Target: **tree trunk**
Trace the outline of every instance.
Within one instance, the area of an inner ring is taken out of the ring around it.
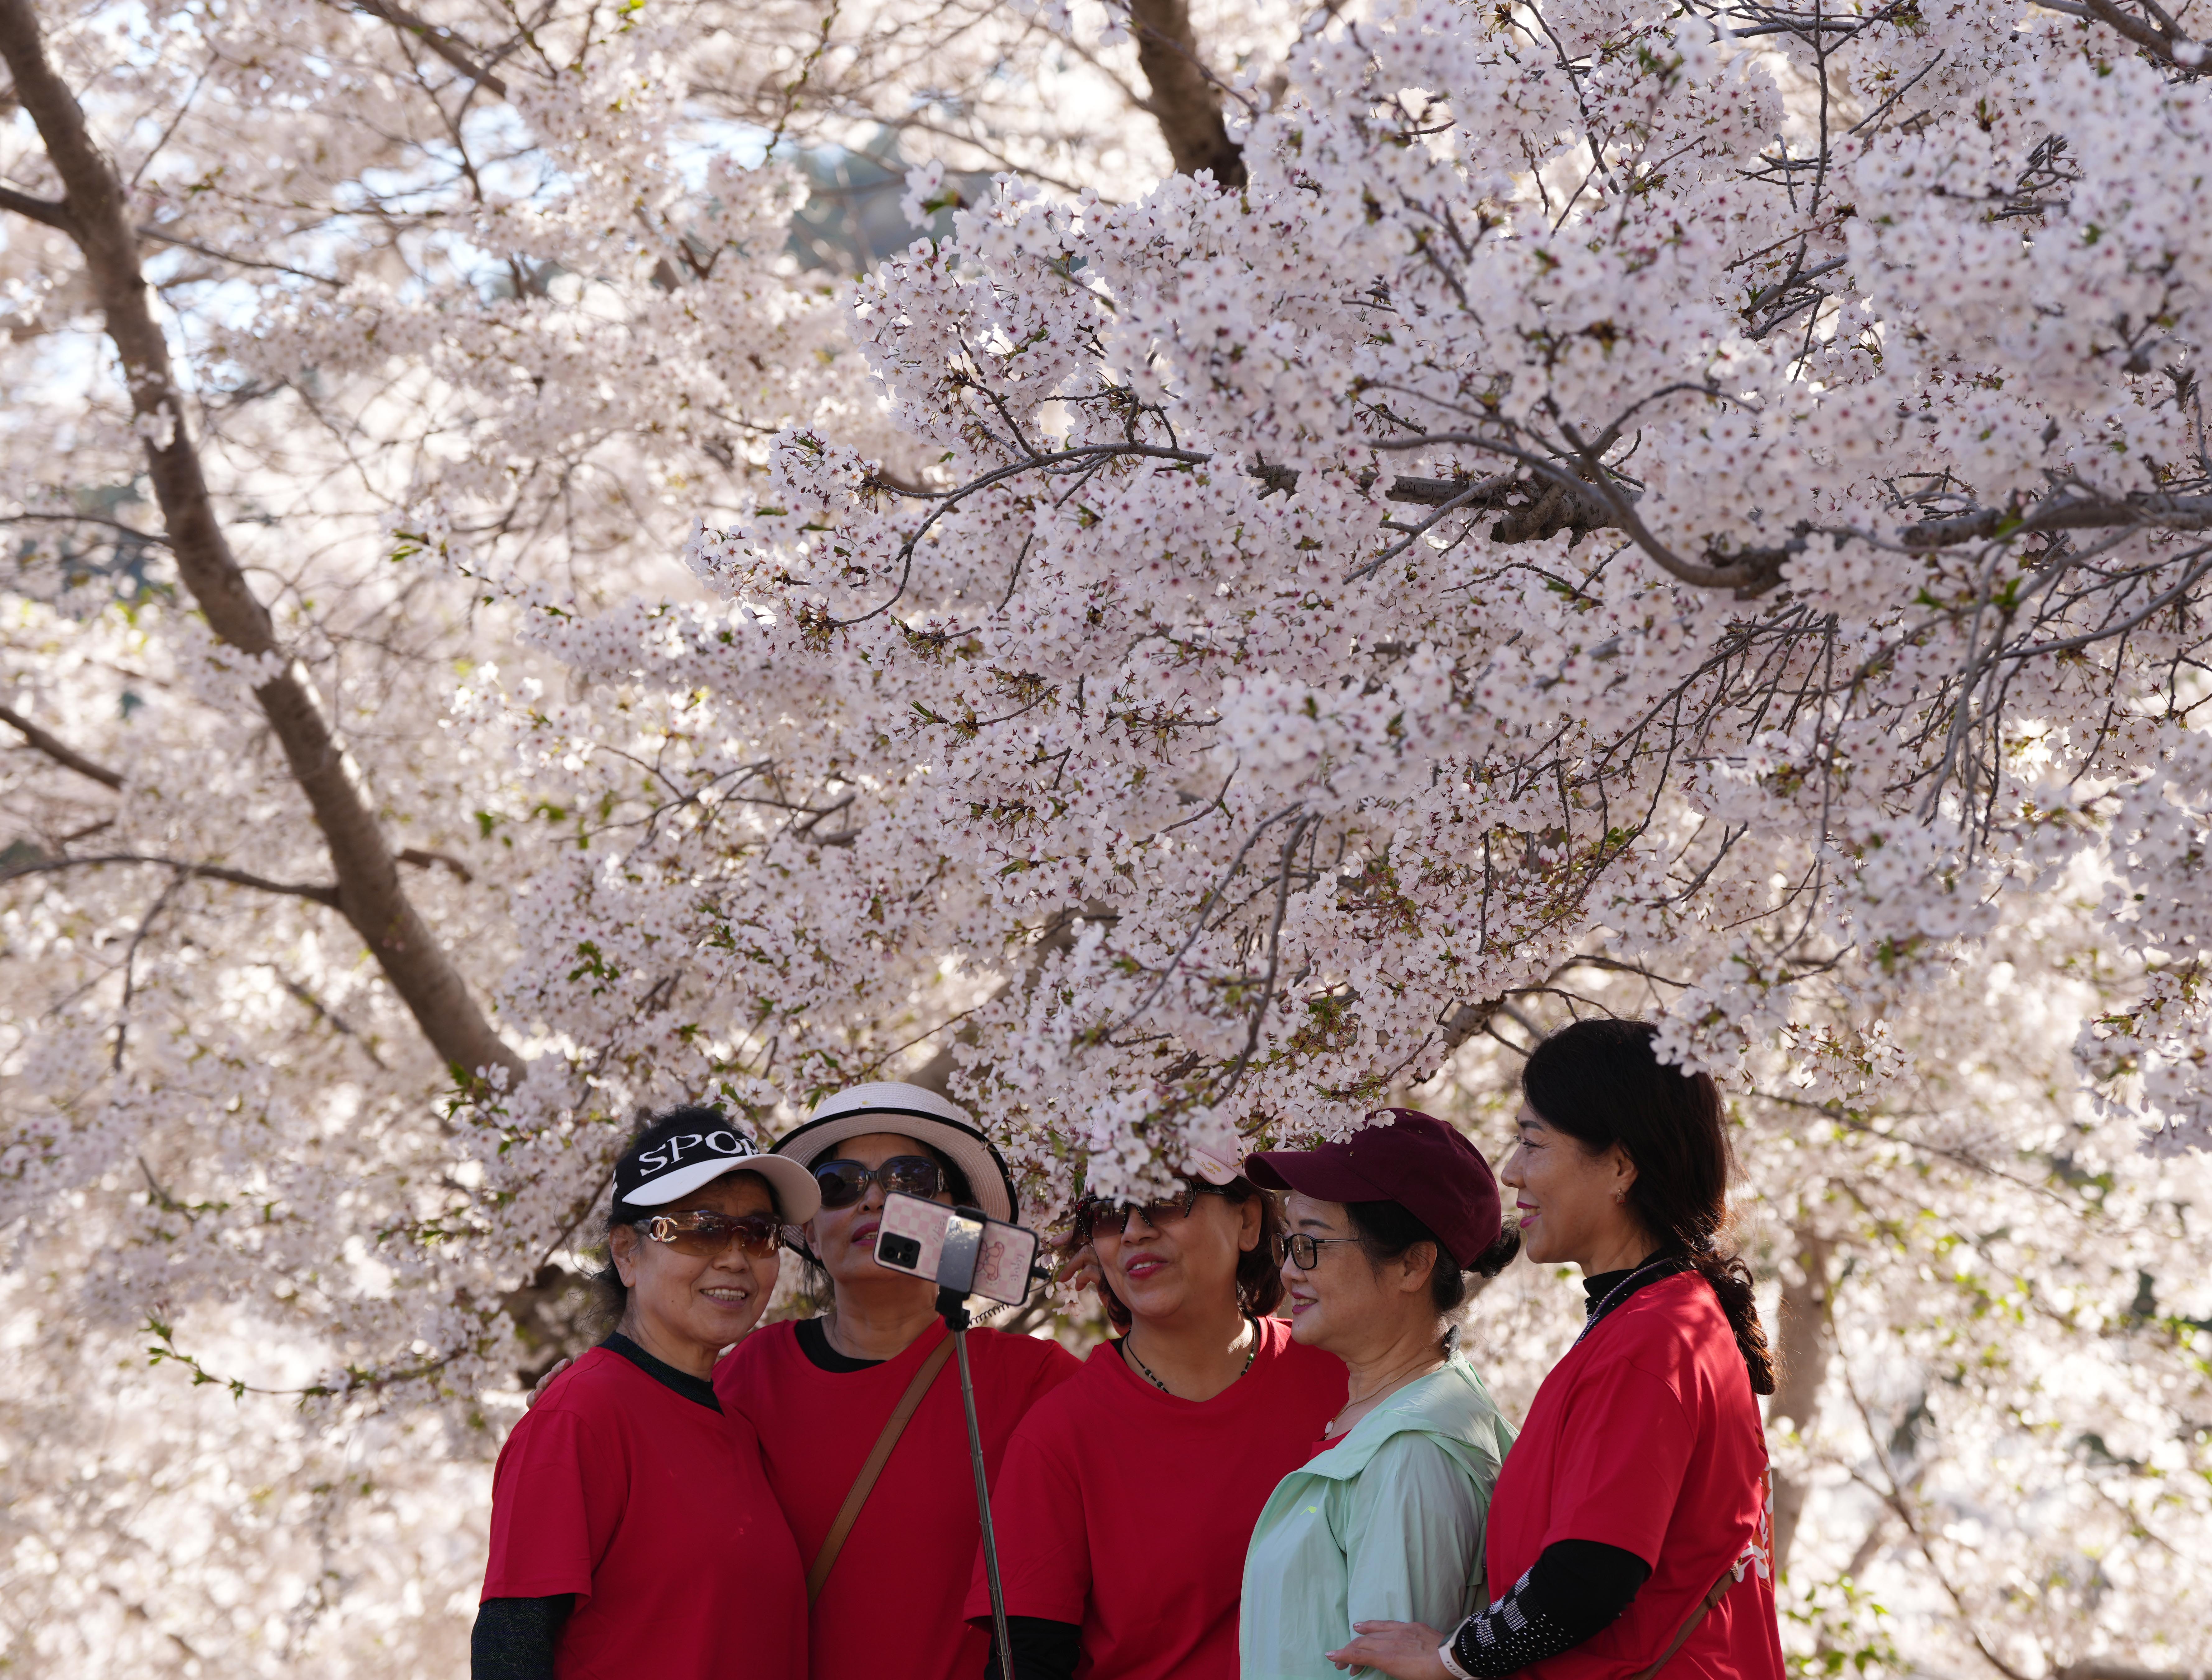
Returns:
[[[1219,186],[1233,188],[1243,187],[1248,179],[1240,146],[1229,138],[1222,113],[1220,90],[1200,56],[1189,16],[1188,0],[1133,0],[1130,15],[1142,70],[1151,91],[1146,107],[1158,123],[1178,173],[1188,174],[1209,168]]]
[[[1800,1439],[1810,1434],[1815,1424],[1832,1341],[1829,1313],[1830,1264],[1835,1241],[1800,1230],[1796,1263],[1798,1275],[1785,1281],[1780,1305],[1780,1382],[1770,1407],[1770,1423],[1787,1422]],[[1773,1567],[1778,1577],[1786,1566],[1808,1488],[1803,1477],[1777,1476],[1773,1490]]]
[[[31,115],[64,187],[67,230],[80,248],[143,426],[149,473],[181,577],[218,637],[246,654],[279,658],[283,667],[254,690],[325,838],[337,883],[338,908],[364,940],[437,1053],[466,1078],[495,1066],[519,1076],[523,1062],[496,1034],[400,885],[397,863],[356,769],[339,741],[303,667],[281,648],[268,612],[253,593],[216,514],[173,375],[164,337],[153,318],[125,188],[111,161],[91,139],[81,106],[52,66],[30,0],[0,0],[0,54],[10,69],[21,107]]]

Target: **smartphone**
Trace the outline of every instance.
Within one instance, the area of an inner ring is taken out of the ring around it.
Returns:
[[[1028,1296],[1039,1240],[1035,1231],[992,1220],[973,1208],[959,1208],[896,1192],[887,1196],[876,1241],[875,1259],[885,1268],[920,1277],[967,1295],[978,1295],[1008,1305],[1020,1305]]]

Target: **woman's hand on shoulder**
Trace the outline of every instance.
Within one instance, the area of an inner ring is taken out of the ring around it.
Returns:
[[[1325,1653],[1327,1659],[1342,1671],[1359,1667],[1374,1669],[1397,1680],[1451,1680],[1437,1653],[1447,1636],[1424,1624],[1378,1621],[1354,1622],[1355,1638],[1342,1649]]]
[[[544,1396],[556,1379],[574,1363],[573,1358],[564,1357],[547,1371],[539,1379],[526,1400],[526,1409],[532,1408]]]

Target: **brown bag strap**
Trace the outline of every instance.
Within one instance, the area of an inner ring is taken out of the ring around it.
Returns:
[[[955,1349],[952,1337],[949,1334],[938,1348],[924,1360],[890,1415],[868,1458],[862,1465],[830,1528],[808,1574],[806,1586],[810,1605],[819,1594],[870,1494],[901,1436],[921,1403],[933,1381],[945,1367]]]
[[[1730,1586],[1741,1579],[1751,1560],[1747,1557],[1740,1559],[1723,1572],[1692,1612],[1664,1653],[1650,1665],[1634,1677],[1632,1680],[1653,1680],[1678,1652],[1706,1615],[1717,1605]]]

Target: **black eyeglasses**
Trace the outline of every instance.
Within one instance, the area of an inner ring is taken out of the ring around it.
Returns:
[[[1189,1185],[1179,1197],[1146,1203],[1115,1202],[1101,1198],[1085,1198],[1078,1204],[1073,1219],[1079,1239],[1089,1242],[1099,1228],[1107,1228],[1119,1235],[1126,1234],[1129,1217],[1133,1213],[1142,1218],[1147,1227],[1155,1229],[1188,1218],[1200,1195],[1227,1196],[1227,1189],[1200,1181]]]
[[[711,1257],[721,1254],[733,1240],[749,1258],[765,1259],[781,1245],[781,1222],[773,1215],[757,1213],[733,1216],[707,1209],[680,1213],[657,1214],[631,1222],[649,1239],[667,1245],[678,1252],[696,1257]]]
[[[1317,1239],[1304,1233],[1277,1233],[1272,1239],[1276,1263],[1279,1267],[1287,1263],[1304,1271],[1311,1271],[1318,1263],[1320,1249],[1328,1245],[1360,1242],[1360,1238]]]
[[[841,1208],[856,1204],[866,1196],[871,1184],[880,1184],[885,1194],[902,1193],[933,1200],[943,1190],[943,1175],[937,1162],[924,1157],[900,1154],[872,1169],[857,1161],[842,1159],[817,1164],[813,1171],[825,1208]]]

